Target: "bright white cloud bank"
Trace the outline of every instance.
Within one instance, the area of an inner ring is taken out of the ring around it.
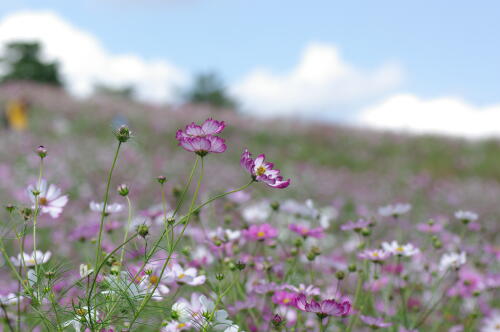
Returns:
[[[444,134],[456,136],[465,136],[473,138],[477,138],[500,135],[500,104],[483,107],[477,107],[457,98],[447,97],[425,100],[410,94],[398,94],[390,97],[378,105],[370,106],[362,110],[356,119],[356,123],[368,126],[399,131],[403,130],[418,133],[425,133]]]
[[[48,59],[55,59],[59,61],[62,73],[70,91],[82,97],[92,92],[95,83],[101,83],[117,87],[121,87],[128,84],[134,85],[139,98],[148,101],[158,102],[172,99],[173,87],[184,84],[187,79],[186,75],[179,69],[163,60],[148,60],[132,54],[113,54],[106,50],[94,36],[72,25],[51,11],[25,11],[11,14],[0,20],[0,55],[3,51],[3,44],[12,41],[39,41],[43,44],[44,56]]]
[[[232,93],[242,100],[243,107],[251,112],[261,115],[296,115],[307,116],[328,115],[329,112],[338,112],[376,97],[399,85],[402,77],[402,70],[396,64],[386,64],[375,70],[366,72],[351,66],[342,59],[337,48],[331,45],[318,43],[314,43],[306,47],[297,66],[285,74],[277,74],[265,69],[258,69],[250,73],[232,88]]]

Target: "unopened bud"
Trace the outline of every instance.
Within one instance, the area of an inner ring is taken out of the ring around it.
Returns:
[[[128,141],[130,139],[132,134],[131,133],[130,129],[126,125],[122,125],[114,132],[115,136],[119,142],[124,143]]]
[[[225,277],[223,273],[217,273],[215,276],[218,281],[222,281],[224,278]]]
[[[40,145],[36,150],[37,155],[42,159],[44,159],[47,155],[48,151],[47,150],[44,146]]]
[[[280,206],[280,203],[276,201],[273,201],[270,205],[271,208],[275,211],[279,210]]]
[[[158,176],[157,179],[158,182],[163,185],[165,183],[166,183],[167,180],[165,176]]]
[[[118,186],[117,190],[120,195],[125,197],[126,196],[129,194],[129,189],[127,185],[126,184],[122,184]]]
[[[149,234],[149,228],[146,224],[142,224],[137,226],[136,230],[139,235],[144,238]]]
[[[11,213],[14,211],[15,207],[15,206],[11,204],[7,204],[5,207],[8,212]]]
[[[245,263],[239,260],[236,263],[236,268],[241,271],[245,269],[246,265]]]
[[[345,272],[343,271],[337,271],[336,274],[336,278],[339,280],[343,280],[345,277]]]

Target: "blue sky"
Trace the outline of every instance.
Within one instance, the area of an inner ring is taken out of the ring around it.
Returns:
[[[256,68],[264,67],[276,74],[289,72],[298,62],[305,47],[313,41],[336,46],[344,61],[361,70],[373,70],[387,62],[400,65],[402,78],[393,91],[400,93],[410,93],[424,99],[456,97],[479,108],[499,102],[500,50],[497,34],[500,29],[500,2],[494,1],[261,1],[221,0],[217,1],[195,0],[176,1],[148,0],[96,0],[82,1],[48,0],[42,2],[34,0],[21,0],[14,4],[0,4],[0,17],[24,9],[50,9],[79,28],[94,35],[109,51],[117,54],[134,53],[146,58],[164,58],[189,73],[210,69],[219,71],[230,85]]]

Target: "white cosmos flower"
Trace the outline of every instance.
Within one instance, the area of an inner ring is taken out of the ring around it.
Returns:
[[[191,267],[184,270],[179,264],[173,264],[167,271],[165,274],[165,280],[167,283],[171,283],[175,282],[180,283],[184,283],[193,286],[201,285],[206,281],[206,277],[202,275],[198,276],[195,268]]]
[[[62,212],[64,206],[68,203],[68,198],[65,194],[61,196],[61,190],[56,186],[52,184],[48,185],[46,180],[42,179],[40,183],[40,188],[38,189],[32,185],[27,188],[28,194],[34,209],[36,202],[36,196],[32,193],[35,191],[39,191],[38,200],[38,204],[40,209],[40,213],[45,214],[49,214],[53,218],[58,218]]]
[[[466,263],[466,253],[464,252],[459,253],[461,254],[455,253],[448,253],[444,254],[441,258],[439,267],[440,271],[446,271],[451,268],[453,268],[458,269],[458,268]]]
[[[79,270],[81,279],[82,278],[84,278],[90,275],[94,270],[89,268],[89,265],[87,264],[81,264]]]
[[[409,204],[397,204],[393,205],[389,205],[381,207],[378,210],[379,214],[386,217],[388,216],[392,216],[397,217],[406,213],[410,211],[411,209],[411,205]]]
[[[478,214],[474,213],[475,212],[469,211],[460,210],[455,212],[455,218],[459,220],[469,221],[474,221],[478,219]]]
[[[90,319],[95,322],[98,320],[99,313],[97,310],[93,309],[89,310],[87,306],[85,306],[80,308],[75,309],[74,317],[70,320],[63,323],[63,327],[73,326],[74,329],[75,327],[75,331],[80,332],[83,325],[88,323]]]
[[[268,202],[262,200],[262,202],[245,207],[242,211],[242,216],[247,222],[252,223],[257,223],[266,221],[269,217],[271,213],[271,209]]]
[[[191,328],[191,324],[187,323],[189,322],[184,322],[170,321],[166,326],[161,329],[161,332],[178,332],[186,330]]]
[[[48,250],[45,254],[41,251],[37,250],[37,251],[30,254],[28,254],[24,252],[22,254],[18,254],[17,258],[15,257],[11,257],[11,262],[16,266],[22,266],[31,267],[36,265],[37,264],[43,264],[47,262],[50,258],[52,253]]]
[[[389,243],[388,242],[384,242],[382,243],[382,247],[385,251],[390,253],[393,255],[404,256],[408,257],[413,256],[419,253],[421,251],[417,248],[415,247],[410,243],[405,244],[407,245],[400,245],[397,241],[393,241]]]
[[[498,312],[494,312],[490,317],[484,319],[483,324],[483,325],[480,330],[480,332],[499,332],[500,330],[500,315]]]
[[[118,203],[115,203],[111,204],[107,204],[106,207],[105,214],[107,215],[120,212],[123,210],[123,205],[122,205]],[[92,211],[102,213],[104,205],[104,203],[103,202],[99,202],[91,201],[89,206]]]

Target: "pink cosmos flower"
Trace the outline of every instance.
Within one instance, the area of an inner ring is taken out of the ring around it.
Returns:
[[[185,130],[178,130],[176,134],[176,138],[181,146],[187,151],[194,152],[201,156],[204,156],[209,153],[222,153],[226,151],[227,147],[223,138],[214,135],[221,133],[225,127],[225,123],[223,121],[219,121],[208,118],[201,126],[194,123],[186,126]]]
[[[278,233],[278,230],[274,228],[269,224],[265,223],[267,224],[261,224],[257,225],[257,224],[252,225],[246,230],[244,232],[245,237],[248,239],[256,241],[259,240],[266,240],[271,239],[277,237]]]
[[[347,298],[343,298],[338,301],[334,299],[330,299],[324,300],[320,302],[314,300],[314,299],[309,302],[304,294],[299,294],[296,298],[294,303],[295,307],[302,311],[315,313],[320,318],[324,318],[328,316],[334,316],[341,317],[349,315],[351,311],[352,305],[351,301]]]
[[[376,263],[380,263],[385,260],[391,255],[387,252],[383,250],[378,249],[374,249],[372,250],[368,249],[358,254],[358,258],[370,260]]]
[[[382,328],[389,327],[393,325],[392,323],[388,323],[384,322],[383,318],[378,318],[369,316],[361,315],[360,316],[361,320],[366,324],[372,328]]]
[[[346,231],[354,230],[354,231],[358,232],[362,230],[364,228],[366,228],[370,226],[371,222],[363,219],[359,219],[357,222],[349,221],[345,224],[341,225],[341,230]]]
[[[304,237],[308,237],[321,238],[324,236],[324,229],[321,227],[314,228],[310,228],[296,224],[290,224],[289,227],[290,230]]]
[[[246,170],[247,170],[255,181],[261,181],[265,183],[269,186],[274,188],[278,188],[282,189],[288,187],[290,183],[290,179],[285,181],[280,174],[280,170],[274,169],[273,170],[274,164],[269,162],[265,162],[265,155],[263,154],[260,155],[254,160],[251,155],[247,149],[245,149],[241,156],[240,165]]]
[[[281,290],[275,292],[272,298],[272,301],[276,304],[291,306],[293,305],[297,296],[297,294],[293,292],[283,291],[285,290]]]

